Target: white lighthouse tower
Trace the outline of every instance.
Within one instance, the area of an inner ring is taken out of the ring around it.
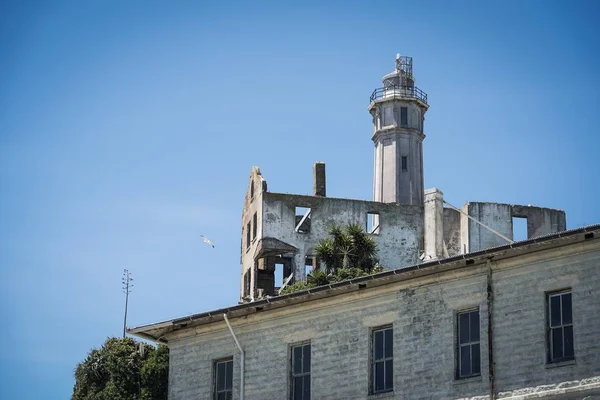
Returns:
[[[383,87],[375,90],[371,96],[368,109],[373,117],[374,132],[372,139],[374,143],[374,201],[415,205],[423,205],[424,199],[423,158],[422,143],[425,136],[423,130],[424,115],[428,108],[426,93],[416,87],[412,69],[412,57],[405,57],[398,54],[396,58],[396,69],[383,77]]]

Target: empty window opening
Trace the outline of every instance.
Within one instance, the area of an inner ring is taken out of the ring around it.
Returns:
[[[408,124],[407,111],[407,107],[402,107],[400,108],[401,114],[401,118],[400,116],[401,122],[401,126],[407,126]]]
[[[377,236],[380,232],[380,217],[378,213],[373,213],[369,212],[368,214],[367,212],[367,225],[366,232],[372,234],[376,234]]]
[[[275,264],[274,279],[274,283],[276,291],[277,290],[281,288],[283,284],[284,281],[287,277],[284,276],[284,264]]]
[[[295,231],[299,233],[310,233],[311,223],[310,215],[311,213],[311,208],[301,207],[295,207]]]
[[[252,201],[254,197],[254,183],[252,180],[250,188],[250,197]]]
[[[251,240],[251,224],[249,221],[246,226],[246,248],[248,249],[250,248]]]
[[[401,159],[401,165],[402,171],[407,171],[407,156],[402,156]]]
[[[311,273],[316,269],[316,261],[314,257],[312,256],[308,256],[306,257],[305,258],[305,275],[307,276]]]
[[[247,271],[244,275],[244,296],[249,296],[250,294],[250,271]]]
[[[527,218],[517,217],[512,217],[513,233],[513,241],[520,241],[528,239],[527,224]]]
[[[255,212],[253,216],[252,225],[252,240],[254,240],[256,238],[257,234],[257,213]]]

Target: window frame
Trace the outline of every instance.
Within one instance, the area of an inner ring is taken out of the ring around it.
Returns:
[[[456,331],[456,339],[455,344],[456,363],[455,380],[461,380],[481,376],[481,313],[479,307],[474,307],[465,309],[456,311],[456,325],[455,323]],[[469,315],[468,319],[469,323],[469,341],[461,344],[461,339],[460,316],[465,314]],[[470,365],[471,374],[462,375],[462,348],[469,346]],[[479,322],[477,326],[479,340],[471,340],[471,314],[476,312],[478,317]],[[473,372],[473,350],[474,346],[478,346],[479,358],[479,372]]]
[[[246,251],[248,251],[250,249],[251,245],[251,222],[248,222],[246,225]]]
[[[546,313],[546,338],[547,360],[547,364],[552,364],[575,360],[574,332],[573,313],[573,293],[572,288],[566,288],[564,289],[558,290],[545,293]],[[551,298],[558,297],[560,298],[560,317],[561,321],[559,325],[552,326],[552,313]],[[553,331],[560,329],[562,332],[562,346],[561,346],[563,357],[555,357],[553,353],[554,352],[553,339]],[[571,303],[570,308],[570,323],[563,323],[564,316],[563,311],[563,296],[569,295]],[[565,328],[570,328],[571,336],[572,350],[573,354],[570,356],[564,356],[565,350]]]
[[[229,398],[233,398],[233,356],[223,358],[214,360],[213,363],[213,400],[218,400],[218,394],[225,393],[227,399],[227,394],[231,394]],[[225,369],[225,389],[218,390],[218,386],[219,383],[218,378],[218,365],[224,363],[226,364]],[[227,389],[227,364],[231,363],[231,387]]]
[[[308,377],[309,381],[309,387],[308,400],[310,400],[312,393],[312,371],[312,344],[310,340],[306,341],[295,343],[289,345],[289,360],[288,364],[289,370],[288,376],[289,380],[289,394],[288,398],[291,400],[305,400],[303,394],[301,399],[297,399],[295,396],[295,378],[303,378]],[[301,368],[301,372],[297,373],[295,372],[294,355],[294,350],[297,348],[301,348],[302,355],[301,360],[302,364]],[[307,345],[309,348],[309,367],[308,371],[304,371],[304,349]]]
[[[405,127],[408,126],[408,107],[400,107],[400,125],[401,127]]]
[[[384,393],[393,392],[394,390],[394,366],[393,368],[394,360],[393,353],[394,335],[393,324],[386,325],[371,328],[370,333],[370,342],[369,373],[369,395],[376,395]],[[383,337],[384,343],[383,345],[382,358],[376,359],[376,336],[377,332],[383,332]],[[376,389],[377,375],[376,377],[377,367],[376,369],[378,363],[383,363],[383,370],[384,388],[379,390]],[[386,336],[385,332],[389,330],[391,331],[391,344],[392,352],[390,357],[385,357],[386,349]],[[386,364],[391,361],[391,387],[386,388]]]

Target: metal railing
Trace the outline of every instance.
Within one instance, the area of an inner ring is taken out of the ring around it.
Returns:
[[[386,87],[378,88],[374,90],[370,98],[370,102],[380,99],[385,98],[413,98],[421,101],[427,105],[427,94],[420,89],[416,87],[406,86],[400,86],[392,85]]]

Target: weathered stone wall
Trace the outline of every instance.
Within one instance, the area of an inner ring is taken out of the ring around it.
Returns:
[[[288,397],[289,344],[310,340],[312,344],[312,399],[364,399],[368,398],[431,399],[488,398],[488,312],[486,294],[487,264],[475,264],[460,269],[263,312],[259,312],[243,318],[233,318],[231,322],[245,353],[245,399],[278,400]],[[581,399],[600,394],[600,250],[597,239],[581,243],[491,263],[494,295],[492,326],[495,366],[495,385],[498,398],[525,399]],[[224,322],[218,322],[170,334],[170,400],[211,399],[213,360],[234,356],[234,400],[239,396],[239,354]],[[576,362],[551,369],[546,365],[545,292],[572,287]],[[481,377],[459,381],[455,379],[456,311],[479,306],[481,338]],[[368,397],[370,328],[393,323],[394,333],[394,393]]]
[[[463,207],[463,211],[480,222],[495,230],[508,238],[513,240],[513,217],[520,217],[527,218],[527,238],[537,237],[566,230],[566,217],[564,211],[540,207],[481,202],[469,202]],[[478,224],[468,219],[465,215],[461,215],[462,244],[469,253],[497,246],[505,245],[507,241]]]
[[[444,208],[443,213],[443,239],[447,248],[449,256],[453,256],[464,253],[461,244],[460,220],[461,216],[459,212],[450,208]]]
[[[379,214],[380,233],[371,235],[378,244],[380,264],[385,268],[396,268],[417,264],[419,251],[422,247],[423,227],[423,206],[387,204],[377,202],[274,193],[263,193],[262,233],[263,237],[273,237],[298,248],[295,259],[297,279],[305,279],[304,258],[308,255],[313,255],[315,247],[319,241],[328,236],[328,227],[333,224],[344,226],[351,222],[367,228],[367,212]],[[295,231],[296,222],[295,207],[311,208],[310,233],[300,233]]]
[[[241,248],[241,266],[240,289],[240,297],[250,296],[257,284],[257,276],[253,273],[254,261],[253,256],[259,239],[262,235],[262,198],[267,189],[267,183],[263,178],[258,167],[253,167],[250,174],[248,188],[245,196],[244,205],[242,213]],[[249,279],[246,285],[250,287],[250,293],[245,293],[245,279]],[[250,241],[248,247],[248,233],[250,231]],[[256,221],[253,220],[256,213]],[[256,223],[256,228],[253,227],[254,223]],[[255,238],[252,236],[256,232]]]

